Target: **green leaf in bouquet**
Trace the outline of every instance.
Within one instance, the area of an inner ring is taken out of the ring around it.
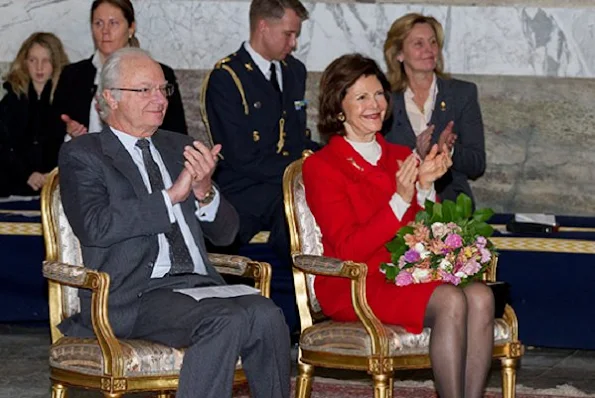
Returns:
[[[427,198],[424,204],[425,212],[429,213],[427,214],[432,214],[433,212],[433,207],[435,203],[435,202],[428,199]]]
[[[408,234],[413,234],[414,232],[414,227],[409,225],[403,227],[401,227],[397,233],[397,237],[399,237],[403,239],[403,245],[404,243],[404,236]]]
[[[475,233],[480,236],[487,237],[491,237],[494,231],[494,230],[492,226],[484,222],[479,222],[475,224]]]
[[[397,236],[387,243],[386,246],[389,252],[394,252],[400,248],[401,246],[405,245],[403,237]]]
[[[454,222],[458,221],[458,218],[456,209],[456,205],[454,202],[449,200],[445,200],[442,204],[442,222],[446,223],[450,222]]]
[[[473,214],[473,218],[474,220],[482,222],[486,222],[493,216],[494,212],[492,209],[488,208],[482,208],[484,209],[479,209],[474,212]]]
[[[430,216],[427,211],[420,211],[416,214],[415,221],[415,222],[424,224],[425,225],[429,224]]]
[[[395,280],[399,270],[399,268],[394,266],[391,266],[385,263],[382,263],[380,267],[381,267],[381,269],[385,271],[386,279],[393,281]]]
[[[465,219],[470,218],[472,215],[472,203],[471,198],[467,195],[463,193],[462,193],[458,195],[456,202],[457,208],[457,212],[462,215],[462,218]]]
[[[433,210],[430,222],[432,224],[436,222],[442,222],[443,218],[442,208],[442,204],[440,203],[435,203],[433,207]]]

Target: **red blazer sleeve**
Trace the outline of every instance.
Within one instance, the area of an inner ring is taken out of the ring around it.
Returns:
[[[331,255],[340,259],[361,262],[365,262],[380,251],[387,242],[393,238],[400,227],[404,224],[396,218],[388,202],[379,205],[379,210],[364,222],[358,222],[355,216],[360,209],[356,207],[350,197],[347,178],[336,165],[323,158],[322,153],[317,153],[306,159],[303,168],[303,176],[306,193],[306,200],[322,232],[326,255]],[[408,222],[414,216],[417,206],[411,206],[404,217],[403,221]]]

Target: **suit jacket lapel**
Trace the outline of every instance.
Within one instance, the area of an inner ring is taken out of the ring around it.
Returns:
[[[445,127],[449,121],[449,107],[453,104],[451,91],[449,82],[441,78],[437,78],[437,84],[438,90],[430,123],[436,126],[435,127],[432,139],[432,143],[436,143]]]
[[[130,182],[137,196],[143,196],[147,194],[147,189],[142,179],[142,177],[130,155],[122,144],[108,126],[105,126],[100,134],[100,140],[102,147],[103,153],[107,156],[112,159],[115,168],[119,170]]]
[[[396,129],[403,140],[398,142],[411,148],[416,148],[416,137],[413,129],[407,115],[406,106],[405,108],[404,92],[400,92],[393,95],[394,106],[393,107]]]

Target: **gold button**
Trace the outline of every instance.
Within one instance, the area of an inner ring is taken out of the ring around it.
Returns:
[[[308,128],[306,128],[305,133],[306,137],[310,138],[311,136],[311,130]]]
[[[284,131],[282,134],[283,137],[286,137],[287,135],[286,131],[285,133]]]
[[[260,140],[260,136],[258,131],[253,131],[253,140],[254,142],[258,142]]]
[[[287,151],[283,151],[282,154],[284,156],[289,156],[289,152]]]

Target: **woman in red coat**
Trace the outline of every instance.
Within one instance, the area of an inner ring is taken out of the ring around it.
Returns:
[[[319,132],[330,137],[327,145],[304,162],[303,173],[307,202],[321,230],[324,255],[341,259],[362,262],[368,264],[367,301],[381,322],[400,325],[413,333],[420,333],[424,327],[431,327],[430,355],[438,393],[441,398],[478,397],[482,395],[491,362],[494,304],[492,291],[481,282],[462,288],[438,282],[410,285],[401,287],[387,283],[379,268],[381,262],[390,262],[390,254],[384,245],[393,238],[400,227],[412,221],[427,199],[436,200],[434,182],[446,173],[452,163],[449,150],[435,145],[421,163],[408,147],[387,143],[379,133],[386,115],[390,90],[388,81],[374,61],[357,54],[342,56],[329,65],[323,74],[320,85]],[[350,281],[342,278],[317,276],[314,284],[317,297],[324,313],[333,319],[343,321],[358,320],[351,303]]]

